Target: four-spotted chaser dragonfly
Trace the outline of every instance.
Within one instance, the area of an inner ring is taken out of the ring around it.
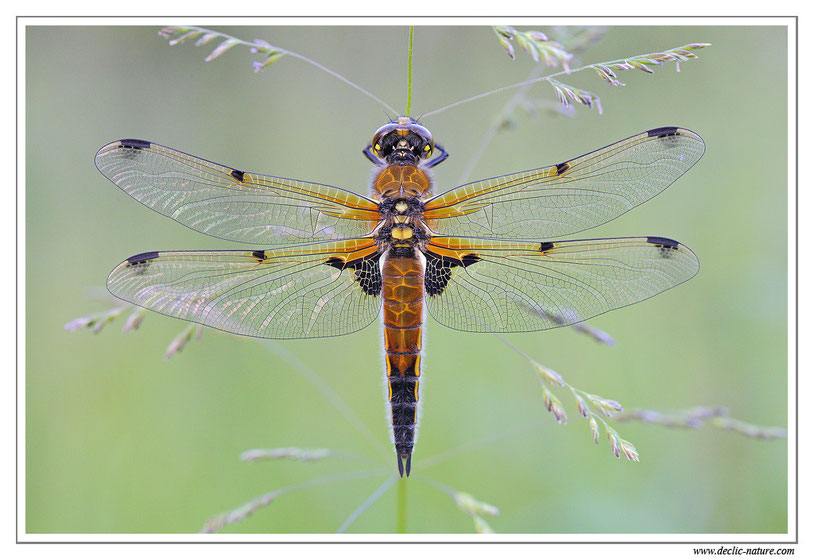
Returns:
[[[123,139],[102,147],[94,158],[99,171],[130,196],[155,211],[207,235],[251,246],[242,250],[145,252],[128,258],[111,272],[106,285],[115,296],[150,310],[239,335],[280,339],[324,337],[356,332],[383,315],[386,371],[393,437],[400,475],[409,475],[417,415],[424,309],[441,324],[462,331],[494,333],[537,331],[575,323],[649,298],[694,277],[700,265],[690,248],[662,236],[567,240],[561,238],[605,223],[659,194],[702,158],[704,141],[689,129],[658,127],[563,163],[469,183],[435,195],[431,169],[449,155],[424,126],[405,116],[381,127],[362,153],[376,165],[369,197],[328,185],[240,171],[143,140]]]

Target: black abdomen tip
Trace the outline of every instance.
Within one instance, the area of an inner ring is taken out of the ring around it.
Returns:
[[[398,465],[400,477],[404,476],[406,470],[406,475],[408,478],[410,473],[411,467],[411,452],[407,452],[405,453],[397,453]],[[406,459],[406,465],[404,464]]]

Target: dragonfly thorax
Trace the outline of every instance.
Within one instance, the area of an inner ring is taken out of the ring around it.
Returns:
[[[389,248],[401,248],[400,253],[405,253],[404,249],[423,245],[431,236],[429,231],[422,218],[423,205],[418,198],[409,199],[389,199],[380,204],[381,221],[373,236],[382,249]]]
[[[392,228],[390,233],[391,237],[394,241],[403,241],[410,240],[414,238],[414,231],[412,226],[408,224],[398,224]]]
[[[372,195],[382,201],[391,200],[418,198],[426,198],[431,194],[433,185],[431,171],[414,165],[388,165],[375,172],[372,183]]]
[[[391,197],[387,197],[382,199],[379,205],[379,209],[380,213],[384,219],[397,216],[419,217],[423,214],[424,206],[420,198],[416,197],[401,197],[395,198]]]

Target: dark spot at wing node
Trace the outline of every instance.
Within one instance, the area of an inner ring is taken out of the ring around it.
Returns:
[[[265,255],[265,251],[261,250],[256,250],[252,251],[252,256],[257,259],[261,261],[265,260],[266,256]]]
[[[232,170],[230,175],[238,181],[242,182],[244,179],[244,172],[237,170]]]
[[[540,252],[543,253],[550,250],[554,248],[554,243],[550,242],[541,242],[540,245]]]
[[[460,260],[450,257],[440,256],[427,252],[425,256],[427,260],[425,275],[425,291],[428,296],[432,297],[440,295],[444,292],[452,276],[452,269],[459,266],[466,267],[478,262],[482,259],[476,254],[468,254],[463,256]]]
[[[555,165],[556,166],[556,171],[557,175],[561,175],[562,174],[570,168],[570,164],[566,162]]]
[[[137,139],[123,139],[119,141],[119,142],[122,147],[136,149],[141,149],[150,148],[151,144],[150,142]]]
[[[660,256],[664,258],[668,258],[672,255],[672,251],[678,250],[680,244],[676,241],[668,238],[658,237],[648,237],[647,242],[659,248]]]
[[[331,257],[326,260],[324,264],[342,270],[348,269],[352,271],[353,278],[360,286],[366,295],[376,296],[381,294],[382,282],[381,272],[379,266],[379,253],[375,255],[346,262],[342,259],[338,257]]]
[[[678,127],[661,127],[647,131],[648,137],[654,137],[663,138],[677,135]]]
[[[159,253],[155,251],[151,251],[135,255],[128,258],[127,261],[129,265],[134,265],[146,263],[147,261],[152,260],[158,257]]]

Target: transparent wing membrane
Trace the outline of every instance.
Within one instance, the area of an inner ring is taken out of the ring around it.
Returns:
[[[376,318],[381,306],[382,277],[378,257],[395,239],[370,236],[377,226],[401,218],[372,200],[336,187],[239,171],[144,140],[120,140],[101,148],[95,164],[105,176],[139,202],[195,230],[215,237],[264,246],[290,246],[260,250],[149,252],[129,258],[110,273],[107,286],[114,295],[151,310],[237,334],[268,338],[307,338],[346,334],[363,328]],[[555,165],[467,184],[425,201],[419,212],[433,232],[418,245],[426,256],[425,293],[428,312],[443,325],[460,330],[479,332],[516,332],[541,330],[576,323],[608,311],[641,301],[692,278],[700,268],[696,256],[685,246],[670,239],[654,237],[538,242],[509,241],[505,239],[549,239],[595,227],[611,220],[660,193],[696,163],[704,153],[704,141],[688,129],[665,127],[647,131],[577,158]],[[404,225],[393,229],[403,235]]]
[[[338,240],[364,236],[372,231],[379,219],[377,203],[367,198],[339,188],[296,180],[244,172],[183,153],[161,145],[140,140],[120,140],[101,147],[95,158],[96,166],[102,174],[128,194],[146,206],[192,229],[219,238],[263,246],[280,245],[327,240]]]
[[[695,164],[704,153],[704,143],[700,136],[689,130],[675,127],[665,127],[644,132],[590,153],[560,164],[465,184],[426,201],[424,218],[437,235],[491,238],[534,239],[553,238],[586,230],[608,222],[660,193]]]
[[[700,270],[697,258],[686,246],[667,238],[645,237],[545,242],[519,242],[448,238],[431,239],[427,251],[427,309],[434,319],[450,328],[474,332],[521,332],[542,330],[580,322],[600,314],[644,300],[692,278]]]
[[[160,313],[236,334],[267,338],[310,338],[345,334],[360,330],[376,319],[380,309],[381,278],[378,272],[378,248],[369,240],[324,243],[274,250],[174,251],[144,253],[127,259],[110,272],[107,288],[117,297]]]

